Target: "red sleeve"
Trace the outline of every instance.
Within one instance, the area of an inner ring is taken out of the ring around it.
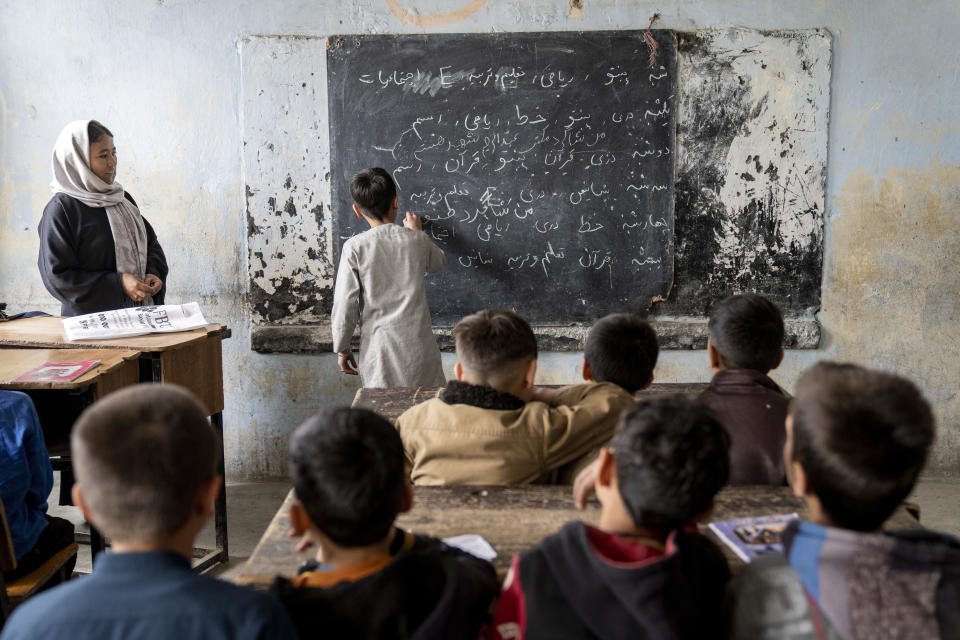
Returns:
[[[505,578],[493,622],[489,630],[488,640],[522,640],[525,635],[526,616],[525,605],[525,598],[522,587],[519,569],[519,554],[513,558],[510,569]]]

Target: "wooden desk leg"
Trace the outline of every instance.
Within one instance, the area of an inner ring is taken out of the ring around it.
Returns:
[[[215,429],[220,445],[220,453],[218,461],[218,472],[221,478],[221,484],[219,493],[215,503],[215,524],[216,548],[222,552],[221,562],[228,562],[228,556],[227,500],[226,495],[223,432],[223,424],[222,411],[211,415],[211,422]]]

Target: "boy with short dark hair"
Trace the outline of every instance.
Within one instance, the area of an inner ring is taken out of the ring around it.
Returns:
[[[784,455],[793,492],[808,504],[809,520],[791,522],[783,535],[784,553],[759,557],[746,567],[731,586],[732,635],[736,638],[814,640],[818,638],[960,638],[960,543],[955,538],[924,530],[885,533],[878,530],[913,488],[934,438],[934,419],[930,408],[914,384],[898,376],[853,365],[822,362],[802,373],[787,423],[787,438]]]
[[[112,551],[97,556],[91,576],[65,583],[20,604],[3,629],[2,639],[98,639],[248,639],[296,637],[292,625],[279,604],[263,594],[195,573],[190,567],[194,539],[211,515],[220,484],[217,468],[217,439],[196,399],[180,386],[154,384],[130,386],[101,399],[82,414],[72,430],[71,447],[77,483],[73,487],[73,499],[87,520],[111,540]]]
[[[341,408],[322,412],[307,420],[295,433],[290,443],[290,473],[297,499],[289,513],[294,534],[302,537],[301,545],[315,545],[318,549],[316,560],[292,582],[278,577],[271,589],[286,606],[303,638],[320,636],[342,638],[475,638],[487,617],[488,606],[498,590],[495,572],[489,563],[452,548],[433,538],[408,533],[393,525],[398,514],[409,510],[414,496],[405,476],[403,446],[392,424],[368,410]]]
[[[423,232],[419,217],[407,211],[402,227],[396,225],[398,197],[395,183],[389,173],[381,168],[370,168],[354,175],[350,183],[354,213],[369,225],[370,229],[347,240],[343,246],[336,280],[331,318],[334,351],[338,353],[338,364],[343,373],[361,376],[364,387],[399,387],[442,386],[445,382],[439,349],[432,331],[430,313],[426,297],[424,275],[441,270],[446,264],[444,254]],[[361,324],[360,364],[357,368],[350,345],[357,324]]]
[[[614,383],[631,394],[650,386],[653,380],[653,372],[658,356],[658,346],[656,333],[650,325],[638,316],[627,313],[609,314],[594,323],[588,334],[584,348],[583,376],[585,380]]]
[[[632,402],[632,395],[612,382],[593,382],[552,390],[534,388],[538,352],[536,339],[528,323],[513,311],[495,309],[478,312],[462,319],[453,329],[458,361],[455,366],[455,377],[437,397],[408,409],[397,420],[413,482],[419,485],[462,484],[522,484],[536,482],[558,468],[582,457],[611,438],[620,411]]]
[[[748,293],[729,297],[712,306],[708,326],[708,356],[713,375],[709,387],[698,398],[699,402],[711,408],[731,436],[731,465],[730,484],[759,484],[782,485],[785,481],[782,453],[785,436],[784,423],[790,398],[767,374],[778,366],[783,358],[784,324],[780,310],[763,296]]]
[[[729,571],[722,551],[695,530],[695,522],[710,515],[715,495],[726,482],[729,468],[728,436],[709,410],[679,395],[636,404],[624,411],[609,446],[601,451],[596,473],[596,491],[602,507],[598,527],[580,521],[568,523],[560,531],[515,558],[504,583],[490,637],[495,640],[549,638],[715,638]]]

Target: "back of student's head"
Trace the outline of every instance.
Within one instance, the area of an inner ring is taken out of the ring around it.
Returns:
[[[382,168],[377,167],[363,170],[354,175],[350,181],[350,189],[352,198],[362,213],[374,219],[382,221],[388,216],[393,200],[397,195],[397,190],[395,182],[389,172]]]
[[[384,539],[401,509],[406,487],[405,461],[402,441],[395,427],[376,413],[363,409],[338,408],[322,411],[305,421],[292,436],[289,452],[289,470],[297,498],[316,527],[336,544],[345,547],[365,546]]]
[[[594,380],[598,382],[612,382],[632,393],[646,386],[651,380],[658,355],[658,346],[656,333],[650,325],[638,316],[626,313],[608,315],[594,323],[588,334],[584,351],[584,357],[591,370]]]
[[[71,448],[76,476],[84,501],[92,513],[97,527],[110,538],[127,541],[153,541],[179,530],[187,521],[200,492],[216,473],[218,446],[217,438],[197,400],[184,388],[166,384],[143,384],[125,388],[109,395],[85,410],[74,427],[71,436]]]
[[[529,324],[513,311],[501,309],[489,309],[467,316],[455,325],[452,332],[456,345],[457,356],[463,365],[490,382],[498,379],[502,381],[521,376],[529,361],[537,358],[538,350],[535,336]]]
[[[729,473],[729,436],[709,410],[690,399],[677,395],[657,398],[633,405],[623,412],[610,444],[616,459],[618,488],[625,506],[636,525],[660,531],[666,531],[683,525],[705,512],[716,494],[726,484]]]
[[[836,526],[868,532],[879,527],[911,491],[922,468],[934,436],[934,418],[930,407],[917,388],[909,381],[893,374],[848,364],[821,362],[804,372],[798,381],[791,411],[793,426],[792,452],[794,460],[803,467],[809,488],[818,498],[826,515]]]
[[[722,364],[729,369],[754,369],[765,373],[776,367],[779,361],[785,333],[782,315],[778,307],[761,295],[749,293],[731,296],[717,303],[711,308],[708,328],[711,345],[717,350]]]

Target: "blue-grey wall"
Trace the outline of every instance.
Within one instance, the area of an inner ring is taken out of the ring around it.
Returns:
[[[789,388],[802,368],[822,358],[837,358],[900,371],[920,384],[936,406],[941,428],[930,472],[955,473],[960,462],[960,330],[956,321],[960,311],[960,113],[957,109],[960,15],[956,0],[931,0],[917,5],[890,0],[680,1],[583,0],[581,9],[564,0],[386,0],[259,2],[162,0],[0,1],[0,297],[14,309],[58,310],[36,273],[37,223],[49,195],[50,151],[61,126],[76,118],[98,118],[114,130],[120,155],[118,178],[136,198],[161,238],[172,267],[169,302],[200,301],[208,317],[231,325],[235,336],[224,345],[228,474],[235,479],[283,475],[287,433],[317,406],[351,401],[356,380],[338,374],[333,356],[258,355],[249,351],[245,216],[240,130],[240,38],[260,34],[322,35],[355,33],[633,29],[646,27],[653,13],[660,12],[659,27],[681,29],[744,27],[763,29],[827,28],[834,36],[828,166],[822,321],[825,339],[817,352],[791,352],[774,376]],[[695,381],[708,379],[703,352],[664,352],[656,372],[659,381]],[[540,362],[541,383],[573,382],[579,377],[579,354],[544,354]]]

